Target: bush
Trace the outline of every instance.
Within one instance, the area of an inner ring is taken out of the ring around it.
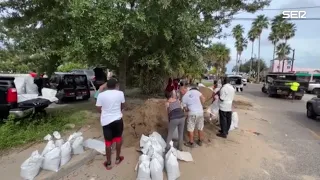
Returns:
[[[42,139],[46,135],[55,131],[62,131],[68,129],[68,127],[64,125],[71,123],[78,125],[83,123],[86,115],[84,111],[61,111],[59,112],[51,113],[44,117],[39,117],[31,119],[24,119],[20,121],[15,121],[12,117],[4,124],[0,128],[0,150],[4,150],[20,145],[36,141]]]

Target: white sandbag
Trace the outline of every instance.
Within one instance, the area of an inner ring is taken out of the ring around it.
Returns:
[[[165,147],[162,147],[159,142],[158,142],[156,138],[152,137],[150,137],[150,139],[151,145],[155,152],[160,153],[158,154],[163,154],[165,150]]]
[[[140,147],[143,148],[145,144],[149,141],[149,137],[144,135],[145,134],[142,134],[140,140]]]
[[[176,153],[177,151],[176,155],[177,159],[182,160],[180,161],[192,162],[193,160],[193,158],[190,152],[181,151],[177,150]]]
[[[72,150],[70,142],[67,141],[67,142],[62,145],[61,148],[61,159],[60,166],[62,166],[69,162],[71,158],[72,154],[71,155],[72,151]]]
[[[238,128],[238,121],[239,121],[237,112],[233,112],[232,115],[232,119],[230,127],[229,132],[233,130]]]
[[[54,131],[53,134],[54,138],[59,139],[61,139],[61,136],[59,132],[58,131]]]
[[[150,169],[151,179],[154,180],[163,180],[163,168],[157,158],[153,158],[150,163]]]
[[[25,77],[15,77],[14,84],[15,82],[15,86],[17,90],[17,94],[26,94],[25,81]]]
[[[49,140],[47,144],[42,152],[41,156],[42,155],[43,156],[48,153],[48,152],[52,150],[56,147],[53,140]]]
[[[142,162],[146,161],[150,161],[150,157],[144,154],[143,154],[139,156],[139,159],[137,165],[136,163],[135,171],[139,170],[138,169],[138,167]]]
[[[63,139],[59,139],[55,141],[55,145],[56,147],[60,147],[64,144],[64,140]]]
[[[49,134],[47,134],[44,138],[44,140],[48,141],[51,140],[52,140],[52,136]]]
[[[198,86],[201,87],[206,87],[204,84],[200,83],[198,83]]]
[[[23,162],[20,168],[21,168],[20,175],[23,179],[27,180],[31,180],[35,178],[38,174],[39,172],[44,158],[40,155],[38,151],[34,151],[28,159]]]
[[[163,171],[164,167],[164,160],[163,156],[157,153],[154,153],[152,157],[152,159],[157,159],[157,160],[160,164],[162,168]]]
[[[59,132],[58,131],[54,131],[53,134],[54,138],[56,139],[55,144],[56,147],[60,147],[64,144],[64,140],[60,138],[62,137],[61,136]]]
[[[44,155],[44,158],[42,166],[43,169],[51,171],[58,172],[60,164],[61,158],[60,154],[61,152],[60,148],[58,147],[55,148]]]
[[[83,146],[91,149],[94,149],[100,153],[104,155],[106,154],[105,149],[105,143],[102,141],[94,139],[86,139],[88,140],[84,141]]]
[[[179,139],[178,135],[179,137],[178,132],[178,128],[176,127],[174,131],[172,136],[172,140],[178,140]]]
[[[72,150],[73,154],[82,154],[84,152],[83,143],[83,138],[84,137],[80,136],[76,138],[72,144]]]
[[[138,171],[137,178],[136,180],[151,180],[150,164],[150,161],[148,160],[141,162],[138,167]]]
[[[26,76],[28,77],[25,77],[25,84],[26,90],[26,94],[37,94],[37,95],[39,94],[38,90],[38,86],[34,83],[34,78],[30,76]]]
[[[151,145],[151,141],[149,140],[145,143],[144,143],[141,150],[143,154],[147,154]]]
[[[17,99],[18,97],[18,103],[33,99],[39,98],[38,94],[18,94]]]
[[[82,136],[82,133],[80,132],[76,132],[72,134],[71,134],[68,139],[68,141],[72,144],[74,140],[78,137]]]
[[[179,178],[180,177],[180,173],[179,164],[177,158],[172,152],[173,151],[169,150],[165,157],[165,165],[167,173],[168,180],[175,180]]]
[[[49,101],[53,102],[58,101],[58,100],[57,96],[56,98],[57,90],[54,89],[44,88],[40,91],[42,91],[42,96],[40,97],[42,97],[49,100]]]
[[[158,132],[154,132],[148,137],[154,137],[163,148],[166,148],[166,143],[164,139],[162,137]]]

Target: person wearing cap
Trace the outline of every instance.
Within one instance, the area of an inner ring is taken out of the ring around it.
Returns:
[[[111,147],[113,143],[116,143],[116,159],[115,164],[120,164],[124,160],[124,156],[120,156],[121,151],[122,139],[122,135],[124,126],[122,118],[123,116],[122,111],[124,107],[125,100],[124,93],[118,90],[118,80],[112,78],[107,81],[106,87],[107,89],[99,94],[97,98],[96,105],[98,109],[101,114],[100,119],[101,124],[105,141],[106,149],[106,161],[104,165],[108,171],[112,168],[111,161]]]
[[[188,112],[187,123],[187,129],[189,138],[189,142],[185,143],[186,146],[191,147],[195,147],[194,140],[194,130],[197,129],[198,131],[198,136],[199,138],[197,142],[200,147],[202,144],[203,138],[204,118],[204,113],[202,103],[206,102],[205,101],[205,98],[199,90],[196,85],[192,85],[190,90],[186,92],[184,96],[182,98],[182,103],[184,107],[184,109]]]
[[[223,86],[221,88],[219,92],[219,118],[221,131],[217,134],[218,137],[227,138],[228,133],[231,125],[232,119],[232,105],[235,94],[235,90],[233,86],[229,83],[229,81],[227,77],[225,77],[222,82]]]

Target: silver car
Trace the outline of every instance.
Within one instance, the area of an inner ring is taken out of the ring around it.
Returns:
[[[312,119],[316,119],[318,115],[319,117],[320,115],[320,96],[319,93],[317,97],[313,97],[312,99],[308,100],[306,105],[307,113],[307,117]]]

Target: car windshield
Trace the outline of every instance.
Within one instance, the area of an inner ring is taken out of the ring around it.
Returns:
[[[84,71],[86,75],[91,76],[95,76],[95,74],[93,70],[86,70]]]
[[[82,75],[65,75],[64,78],[64,82],[65,86],[69,87],[73,87],[74,84],[80,86],[85,86],[87,82],[86,76]]]

